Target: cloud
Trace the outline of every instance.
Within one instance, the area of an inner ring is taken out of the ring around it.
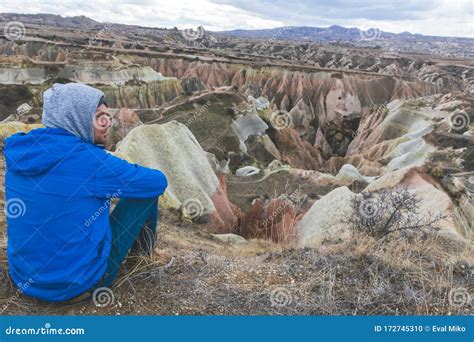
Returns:
[[[188,28],[203,25],[207,30],[254,29],[271,28],[285,26],[321,26],[338,25],[366,29],[374,27],[391,32],[407,31],[431,35],[474,37],[474,0],[457,0],[456,2],[447,0],[368,1],[364,0],[295,0],[291,1],[285,0],[170,0],[116,0],[112,1],[100,0],[89,2],[74,0],[27,0],[21,1],[3,0],[0,4],[0,12],[35,13],[50,13],[65,16],[84,15],[96,20],[154,27],[169,27]]]
[[[428,7],[431,7],[436,4],[436,0],[415,1],[411,0],[402,2],[386,1],[373,1],[335,0],[326,0],[312,1],[308,0],[292,1],[279,0],[258,2],[249,0],[212,0],[213,2],[221,4],[229,4],[253,12],[259,13],[264,16],[282,19],[292,15],[300,17],[308,17],[325,18],[333,20],[338,19],[342,20],[363,18],[370,20],[391,20],[414,19],[421,17]]]
[[[396,1],[380,0],[376,1],[358,0],[321,0],[313,1],[309,0],[289,1],[284,0],[264,1],[240,0],[211,0],[219,4],[231,4],[235,7],[257,14],[266,19],[280,20],[291,26],[322,26],[339,25],[347,27],[358,27],[364,29],[375,27],[385,31],[399,33],[405,31],[429,35],[474,37],[474,0],[414,0]]]
[[[222,30],[233,29],[237,27],[254,28],[265,28],[285,25],[283,21],[262,18],[237,7],[225,4],[217,4],[207,0],[192,1],[166,0],[142,0],[136,1],[119,0],[109,1],[99,0],[92,2],[87,2],[76,0],[68,1],[46,0],[37,1],[31,0],[22,1],[20,6],[18,1],[4,0],[0,3],[0,12],[37,13],[50,13],[65,16],[85,15],[95,20],[155,27],[169,27],[188,28],[201,25],[210,30]]]

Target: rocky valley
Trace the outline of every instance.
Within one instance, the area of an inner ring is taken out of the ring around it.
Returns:
[[[56,83],[81,82],[103,90],[115,119],[106,149],[130,162],[162,170],[168,176],[169,188],[159,201],[160,215],[158,245],[152,258],[128,259],[114,291],[114,303],[98,307],[90,303],[51,305],[18,295],[7,274],[5,214],[0,215],[0,309],[7,314],[318,314],[459,314],[472,315],[474,214],[474,80],[473,39],[459,39],[443,47],[445,53],[397,50],[395,54],[392,47],[406,43],[399,37],[376,46],[343,44],[329,39],[305,41],[285,35],[207,32],[201,26],[194,30],[162,29],[100,22],[84,17],[66,18],[50,15],[2,14],[0,20],[0,142],[12,134],[41,127],[42,93]],[[4,28],[11,21],[21,22],[23,30],[10,32]],[[0,168],[4,184],[5,161],[2,154]],[[462,306],[452,298],[470,298]],[[2,186],[1,206],[7,210]],[[434,39],[421,41],[432,46]]]

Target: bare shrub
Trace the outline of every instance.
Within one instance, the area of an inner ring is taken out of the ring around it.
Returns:
[[[384,190],[373,192],[363,192],[354,197],[351,202],[352,211],[350,215],[344,219],[355,231],[362,232],[375,237],[384,237],[394,232],[410,230],[413,231],[424,229],[439,229],[436,224],[447,217],[441,214],[429,215],[429,218],[422,217],[419,212],[420,199],[415,194],[405,189],[399,189],[394,191]]]

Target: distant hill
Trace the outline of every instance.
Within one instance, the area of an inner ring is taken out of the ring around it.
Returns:
[[[214,32],[222,35],[262,39],[282,40],[303,41],[345,41],[350,42],[356,40],[366,40],[364,41],[379,39],[407,39],[438,40],[442,41],[448,39],[453,40],[461,40],[466,39],[474,42],[474,39],[464,38],[429,36],[418,34],[413,34],[407,31],[398,34],[389,32],[382,31],[376,28],[371,28],[367,30],[362,30],[355,27],[348,28],[336,25],[328,27],[313,27],[301,26],[303,27],[289,26],[269,29],[253,30],[244,30],[242,29]]]
[[[12,20],[34,24],[46,25],[51,26],[61,27],[76,28],[82,28],[86,27],[92,29],[104,26],[104,24],[82,15],[81,16],[65,17],[58,15],[42,13],[34,14],[3,13],[1,13],[0,18],[3,18],[5,20]]]
[[[355,27],[348,28],[337,25],[328,27],[288,26],[270,29],[254,30],[239,29],[228,31],[211,32],[201,28],[202,34],[199,38],[199,44],[208,47],[218,41],[225,45],[228,39],[244,39],[265,40],[264,45],[277,41],[285,41],[293,43],[310,43],[333,44],[340,46],[365,47],[374,48],[393,53],[424,53],[461,58],[474,58],[474,38],[431,36],[408,32],[394,33],[382,31],[376,28],[372,28],[365,31]],[[58,15],[41,13],[37,14],[0,13],[0,22],[18,21],[28,25],[41,25],[64,28],[96,31],[104,29],[120,32],[131,32],[142,37],[146,36],[155,41],[161,41],[166,37],[176,40],[184,41],[183,35],[176,27],[171,28],[148,27],[137,25],[131,25],[108,22],[100,22],[84,16],[65,17]]]

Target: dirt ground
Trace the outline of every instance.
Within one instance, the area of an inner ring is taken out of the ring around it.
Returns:
[[[7,266],[4,240],[1,247],[0,262],[0,310],[3,315],[248,315],[385,315],[408,314],[439,315],[469,315],[473,313],[472,302],[461,305],[452,298],[473,293],[472,274],[474,267],[472,248],[467,244],[427,235],[412,238],[394,237],[389,240],[379,241],[367,236],[358,235],[347,241],[337,240],[325,240],[316,248],[299,248],[279,245],[263,240],[251,240],[244,244],[231,245],[218,241],[195,226],[182,224],[171,213],[161,212],[157,248],[151,258],[127,259],[117,280],[107,295],[75,304],[52,304],[25,297],[17,291],[7,275]]]

